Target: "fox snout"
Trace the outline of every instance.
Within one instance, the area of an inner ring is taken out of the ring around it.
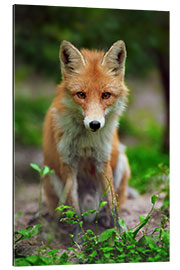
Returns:
[[[87,115],[84,119],[84,123],[85,127],[93,132],[95,132],[103,127],[105,123],[105,118],[103,117],[99,119],[96,119],[96,118],[92,120],[93,119],[90,119]]]
[[[98,130],[99,129],[101,125],[99,121],[95,120],[93,122],[92,120],[89,124],[90,128],[94,131]]]

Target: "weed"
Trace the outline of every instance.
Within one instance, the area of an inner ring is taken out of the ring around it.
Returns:
[[[60,265],[73,264],[70,262],[68,262],[68,255],[65,251],[61,256],[57,255],[58,249],[55,249],[48,252],[47,252],[46,256],[37,254],[39,255],[23,256],[17,256],[15,259],[15,266],[29,266],[46,265]]]
[[[152,215],[154,208],[155,204],[158,199],[157,195],[152,195],[152,207],[150,211],[146,217],[140,217],[140,223],[133,229],[128,230],[124,221],[119,218],[119,225],[126,229],[123,233],[119,233],[117,229],[115,228],[108,229],[101,233],[99,236],[94,234],[92,230],[83,231],[83,238],[84,240],[82,248],[73,240],[73,236],[71,234],[72,243],[77,245],[78,249],[78,253],[73,247],[69,248],[72,252],[73,251],[78,263],[84,263],[88,264],[95,263],[110,263],[129,262],[133,262],[164,261],[169,261],[169,232],[164,229],[164,224],[165,220],[161,222],[161,227],[155,229],[153,233],[149,236],[145,235],[138,240],[135,239],[138,233],[149,221]],[[70,220],[66,218],[69,216],[68,211],[65,214],[66,217],[64,221],[69,222]],[[153,236],[156,231],[160,233],[154,237]],[[73,208],[71,208],[70,213],[71,217],[73,212]],[[81,227],[83,227],[82,222],[81,220]]]
[[[149,221],[152,215],[158,197],[154,195],[152,197],[152,208],[146,217],[140,217],[140,223],[133,229],[127,230],[125,222],[119,218],[119,225],[125,228],[124,232],[120,233],[114,228],[108,229],[101,233],[99,236],[89,229],[85,230],[83,228],[83,222],[81,218],[77,216],[74,209],[69,206],[61,206],[57,208],[62,212],[61,222],[72,223],[78,223],[82,229],[82,236],[84,241],[81,246],[76,243],[72,234],[70,236],[73,245],[69,247],[67,252],[64,252],[61,256],[57,255],[58,250],[56,249],[46,253],[45,255],[20,256],[18,253],[15,258],[15,266],[26,265],[53,265],[72,264],[72,260],[77,264],[113,263],[130,262],[163,262],[169,260],[169,232],[164,229],[166,223],[169,218],[165,217],[161,221],[160,227],[158,227],[149,235],[144,234],[138,241],[137,238],[137,234]],[[21,234],[22,239],[18,238],[20,240],[31,237],[34,233],[38,233],[41,226],[36,225],[33,229],[20,230],[15,234]],[[82,217],[89,214],[94,210],[90,210],[82,214]]]
[[[38,167],[40,166],[34,163],[31,163],[30,166],[39,173],[40,177],[40,186],[39,191],[40,189],[39,198],[39,223],[41,223],[42,215],[42,187],[43,177],[47,175],[48,174],[52,174],[55,172],[52,170],[47,166],[46,165],[42,168]]]
[[[155,207],[156,202],[160,197],[154,194],[151,198],[152,207],[146,217],[139,216],[140,222],[134,228],[128,229],[125,222],[118,216],[118,221],[119,225],[122,229],[120,233],[116,227],[105,230],[99,236],[96,229],[94,233],[91,229],[84,230],[83,216],[84,217],[92,213],[96,213],[96,225],[98,220],[98,216],[101,209],[108,202],[102,201],[109,188],[110,180],[105,191],[102,199],[97,210],[92,209],[85,212],[78,216],[74,208],[66,205],[61,205],[56,209],[61,212],[61,217],[60,222],[72,224],[79,224],[83,241],[82,245],[80,245],[75,241],[73,233],[69,235],[73,245],[67,249],[67,251],[59,255],[58,249],[48,251],[47,248],[38,248],[38,253],[30,256],[19,254],[16,249],[16,244],[24,239],[28,239],[35,235],[39,234],[43,224],[38,224],[34,226],[29,226],[25,229],[19,229],[15,234],[15,258],[14,262],[15,266],[52,265],[77,264],[88,264],[132,262],[160,262],[169,261],[169,232],[165,228],[169,218],[164,214],[160,224],[150,235],[147,235],[144,230],[140,237],[139,231],[142,231],[149,222]],[[46,166],[41,168],[36,164],[30,164],[34,169],[39,172],[41,180],[40,181],[40,190],[42,185],[42,177],[47,174],[54,172]],[[166,176],[169,172],[167,168],[161,165],[158,167]],[[41,218],[41,203],[39,200],[39,215]]]
[[[25,228],[27,229],[19,229],[16,233],[15,231],[15,235],[17,239],[15,240],[15,244],[21,240],[28,239],[35,235],[37,235],[40,231],[42,227],[42,226],[43,225],[39,224],[35,226],[29,226]]]

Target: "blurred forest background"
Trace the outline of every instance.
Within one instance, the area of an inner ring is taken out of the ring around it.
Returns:
[[[20,183],[23,178],[25,182],[28,178],[35,179],[36,175],[30,169],[29,162],[36,162],[41,164],[42,160],[41,150],[42,126],[45,114],[55,94],[56,85],[61,79],[59,57],[59,46],[63,39],[70,41],[78,48],[101,49],[106,50],[116,41],[120,39],[125,41],[127,49],[126,76],[126,82],[130,90],[129,103],[126,111],[120,121],[119,132],[122,143],[126,144],[132,170],[131,185],[135,187],[142,193],[152,189],[155,184],[152,179],[154,174],[163,173],[168,168],[169,160],[169,12],[89,8],[36,6],[24,5],[14,5],[14,76],[15,80],[14,105],[15,159],[16,183]]]

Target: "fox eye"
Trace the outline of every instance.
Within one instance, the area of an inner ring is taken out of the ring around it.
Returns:
[[[83,92],[77,92],[76,94],[78,98],[83,99],[87,98],[86,97],[86,94]]]
[[[108,92],[104,92],[102,95],[102,99],[109,99],[111,95],[112,94]]]

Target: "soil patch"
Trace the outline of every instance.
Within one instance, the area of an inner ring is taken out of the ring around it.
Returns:
[[[43,202],[42,212],[43,216],[42,223],[43,226],[40,235],[31,237],[31,239],[27,240],[20,241],[17,245],[17,251],[25,255],[31,255],[36,253],[38,248],[44,246],[50,250],[55,249],[55,248],[59,249],[59,254],[63,253],[67,247],[71,246],[71,240],[68,234],[72,233],[72,229],[71,225],[67,224],[61,224],[58,220],[54,220],[48,213],[47,208],[44,201]],[[14,229],[16,231],[21,228],[25,228],[30,225],[38,224],[38,207],[39,185],[34,183],[25,183],[27,184],[17,186],[15,192],[15,215],[18,211],[22,211],[22,215],[15,220]],[[120,216],[126,223],[128,229],[133,228],[139,223],[139,216],[146,216],[152,207],[150,194],[145,194],[136,198],[127,200],[120,212]],[[159,210],[154,210],[151,220],[145,228],[142,229],[148,234],[152,233],[155,228],[160,225],[162,215]],[[88,228],[95,230],[95,224],[91,224],[85,223],[85,229]],[[98,224],[98,234],[105,230],[106,228],[100,224]],[[156,206],[158,209],[161,205],[161,201],[156,202]],[[139,238],[143,233],[140,232],[137,237]]]

